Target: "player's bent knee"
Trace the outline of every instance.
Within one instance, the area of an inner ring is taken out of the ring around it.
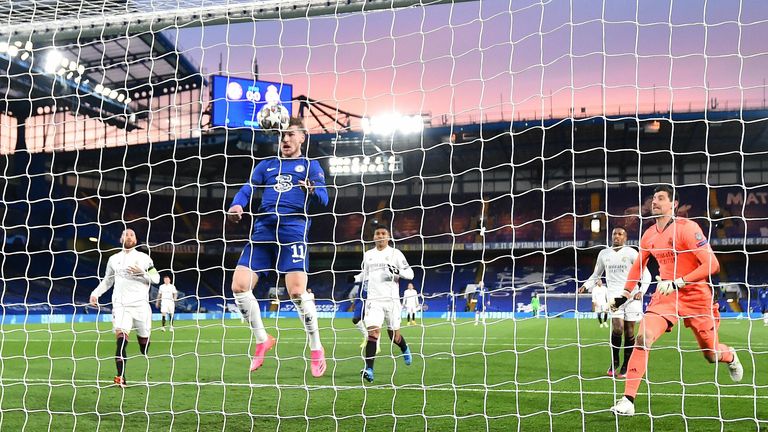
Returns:
[[[234,274],[231,286],[233,293],[244,293],[250,291],[257,284],[258,280],[258,275],[250,270],[244,267],[237,267]]]
[[[717,354],[712,351],[708,350],[703,352],[703,355],[709,364],[716,363],[718,361]]]

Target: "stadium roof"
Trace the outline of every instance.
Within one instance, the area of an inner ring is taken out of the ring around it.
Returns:
[[[177,87],[194,88],[203,85],[203,78],[197,69],[181,54],[176,51],[175,46],[162,32],[133,32],[127,27],[121,35],[105,37],[84,37],[79,35],[50,32],[47,38],[41,38],[38,32],[34,41],[10,38],[7,42],[9,47],[16,45],[13,54],[8,50],[0,53],[0,66],[4,72],[0,72],[0,108],[7,108],[14,116],[23,117],[36,114],[38,108],[53,107],[57,110],[66,110],[101,119],[108,124],[132,129],[136,118],[147,114],[148,110],[141,101],[147,94]],[[81,13],[104,13],[111,10],[126,11],[130,8],[127,1],[114,0],[91,5],[78,1],[76,6],[64,7],[67,2],[47,0],[35,2],[13,2],[0,5],[0,14],[7,16],[34,16],[42,22],[74,12]],[[66,66],[50,66],[51,57],[59,58]]]

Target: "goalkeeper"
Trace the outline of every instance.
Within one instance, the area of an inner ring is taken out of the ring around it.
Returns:
[[[629,300],[641,273],[651,254],[658,261],[660,274],[656,290],[640,324],[635,348],[628,365],[624,395],[611,409],[615,414],[631,416],[635,413],[634,401],[642,378],[647,369],[649,351],[653,344],[663,333],[670,331],[681,318],[685,326],[691,329],[706,360],[711,363],[720,362],[727,364],[731,379],[735,382],[742,381],[743,368],[734,349],[720,343],[718,336],[719,313],[711,287],[707,282],[709,276],[719,271],[719,262],[698,225],[691,220],[674,216],[678,201],[671,186],[658,186],[654,192],[652,203],[652,215],[656,217],[656,223],[645,231],[640,242],[640,255],[634,262],[627,279],[623,295],[614,299],[611,306],[618,308]]]
[[[231,221],[237,223],[241,220],[245,209],[250,203],[254,191],[261,188],[263,193],[249,243],[244,247],[233,276],[232,289],[236,303],[242,314],[248,321],[256,341],[256,345],[250,369],[254,371],[262,366],[265,354],[274,346],[274,338],[267,334],[262,321],[258,303],[252,291],[260,275],[276,267],[279,273],[285,273],[285,283],[290,296],[295,305],[308,336],[311,354],[311,373],[317,378],[324,374],[326,367],[324,352],[320,339],[315,301],[306,291],[308,279],[307,234],[311,221],[307,214],[310,204],[327,205],[328,198],[323,171],[318,162],[302,156],[301,145],[306,141],[306,133],[301,119],[291,117],[287,129],[282,132],[280,146],[280,157],[274,157],[263,160],[254,168],[249,182],[242,187],[234,198],[227,214]]]

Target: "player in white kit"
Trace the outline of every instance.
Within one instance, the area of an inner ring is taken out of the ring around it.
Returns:
[[[154,267],[152,259],[146,254],[135,249],[137,242],[136,233],[131,229],[125,229],[121,236],[122,250],[109,258],[107,264],[104,278],[90,296],[90,303],[94,306],[98,306],[98,298],[114,285],[112,297],[112,320],[117,344],[115,360],[117,369],[117,374],[114,379],[115,384],[124,388],[126,384],[125,375],[125,368],[127,361],[126,348],[130,331],[135,328],[141,353],[146,356],[149,345],[152,313],[149,301],[149,291],[150,285],[159,283],[160,275]]]
[[[632,298],[612,313],[612,330],[611,334],[612,362],[607,374],[621,378],[625,377],[628,363],[635,344],[635,326],[643,317],[642,298],[648,288],[651,281],[651,275],[647,268],[644,268],[639,284],[632,293]],[[635,249],[625,245],[627,238],[627,231],[622,227],[615,227],[612,232],[612,247],[603,249],[598,256],[594,272],[579,290],[583,291],[592,288],[594,294],[594,289],[603,273],[605,273],[607,285],[607,296],[610,300],[622,294],[630,270],[639,253]],[[622,334],[624,338],[624,360],[619,368],[619,358],[622,342]]]
[[[367,294],[364,304],[364,321],[369,334],[365,349],[365,367],[361,372],[363,378],[370,383],[374,381],[374,362],[377,348],[377,344],[382,326],[386,322],[391,340],[401,349],[405,364],[410,366],[412,359],[410,349],[400,333],[401,309],[399,279],[413,280],[414,273],[401,251],[389,246],[390,234],[386,227],[379,225],[374,232],[375,247],[365,253],[362,267],[363,279],[363,289]]]
[[[412,282],[408,282],[407,288],[404,292],[403,297],[403,305],[406,311],[406,316],[408,325],[416,325],[416,314],[419,308],[419,295],[414,286]]]
[[[165,332],[166,316],[169,316],[169,328],[172,333],[174,330],[173,326],[175,310],[175,306],[178,296],[178,292],[175,286],[171,282],[171,277],[167,275],[163,277],[164,283],[160,285],[156,302],[156,307],[160,310],[162,317],[162,325],[161,330]]]
[[[591,290],[591,297],[593,305],[593,308],[596,313],[600,328],[608,327],[609,300],[607,286],[606,288],[598,278]]]

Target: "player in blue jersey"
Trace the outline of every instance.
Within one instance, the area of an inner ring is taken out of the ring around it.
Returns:
[[[763,288],[759,290],[758,295],[759,300],[763,319],[765,326],[768,326],[768,286],[764,286]]]
[[[483,281],[480,281],[477,285],[475,293],[475,298],[476,302],[475,307],[475,320],[474,324],[478,325],[479,320],[481,319],[484,325],[486,321],[486,306],[490,306],[490,298],[487,292]]]
[[[254,225],[249,244],[244,247],[233,277],[232,288],[237,306],[250,325],[256,341],[256,346],[250,370],[255,372],[263,363],[265,354],[274,346],[274,338],[267,334],[262,321],[258,303],[252,291],[260,276],[273,269],[285,275],[286,287],[303,323],[308,336],[311,354],[311,371],[314,377],[322,377],[326,368],[324,352],[320,339],[314,298],[306,292],[308,263],[307,250],[307,233],[311,223],[307,210],[312,204],[326,206],[328,202],[324,173],[318,162],[302,156],[301,146],[306,141],[306,133],[301,119],[291,118],[289,125],[282,133],[280,144],[280,156],[263,160],[254,168],[249,182],[242,187],[234,198],[228,211],[230,220],[236,223],[240,221],[245,208],[249,205],[254,191],[262,190],[261,202],[254,217]]]

